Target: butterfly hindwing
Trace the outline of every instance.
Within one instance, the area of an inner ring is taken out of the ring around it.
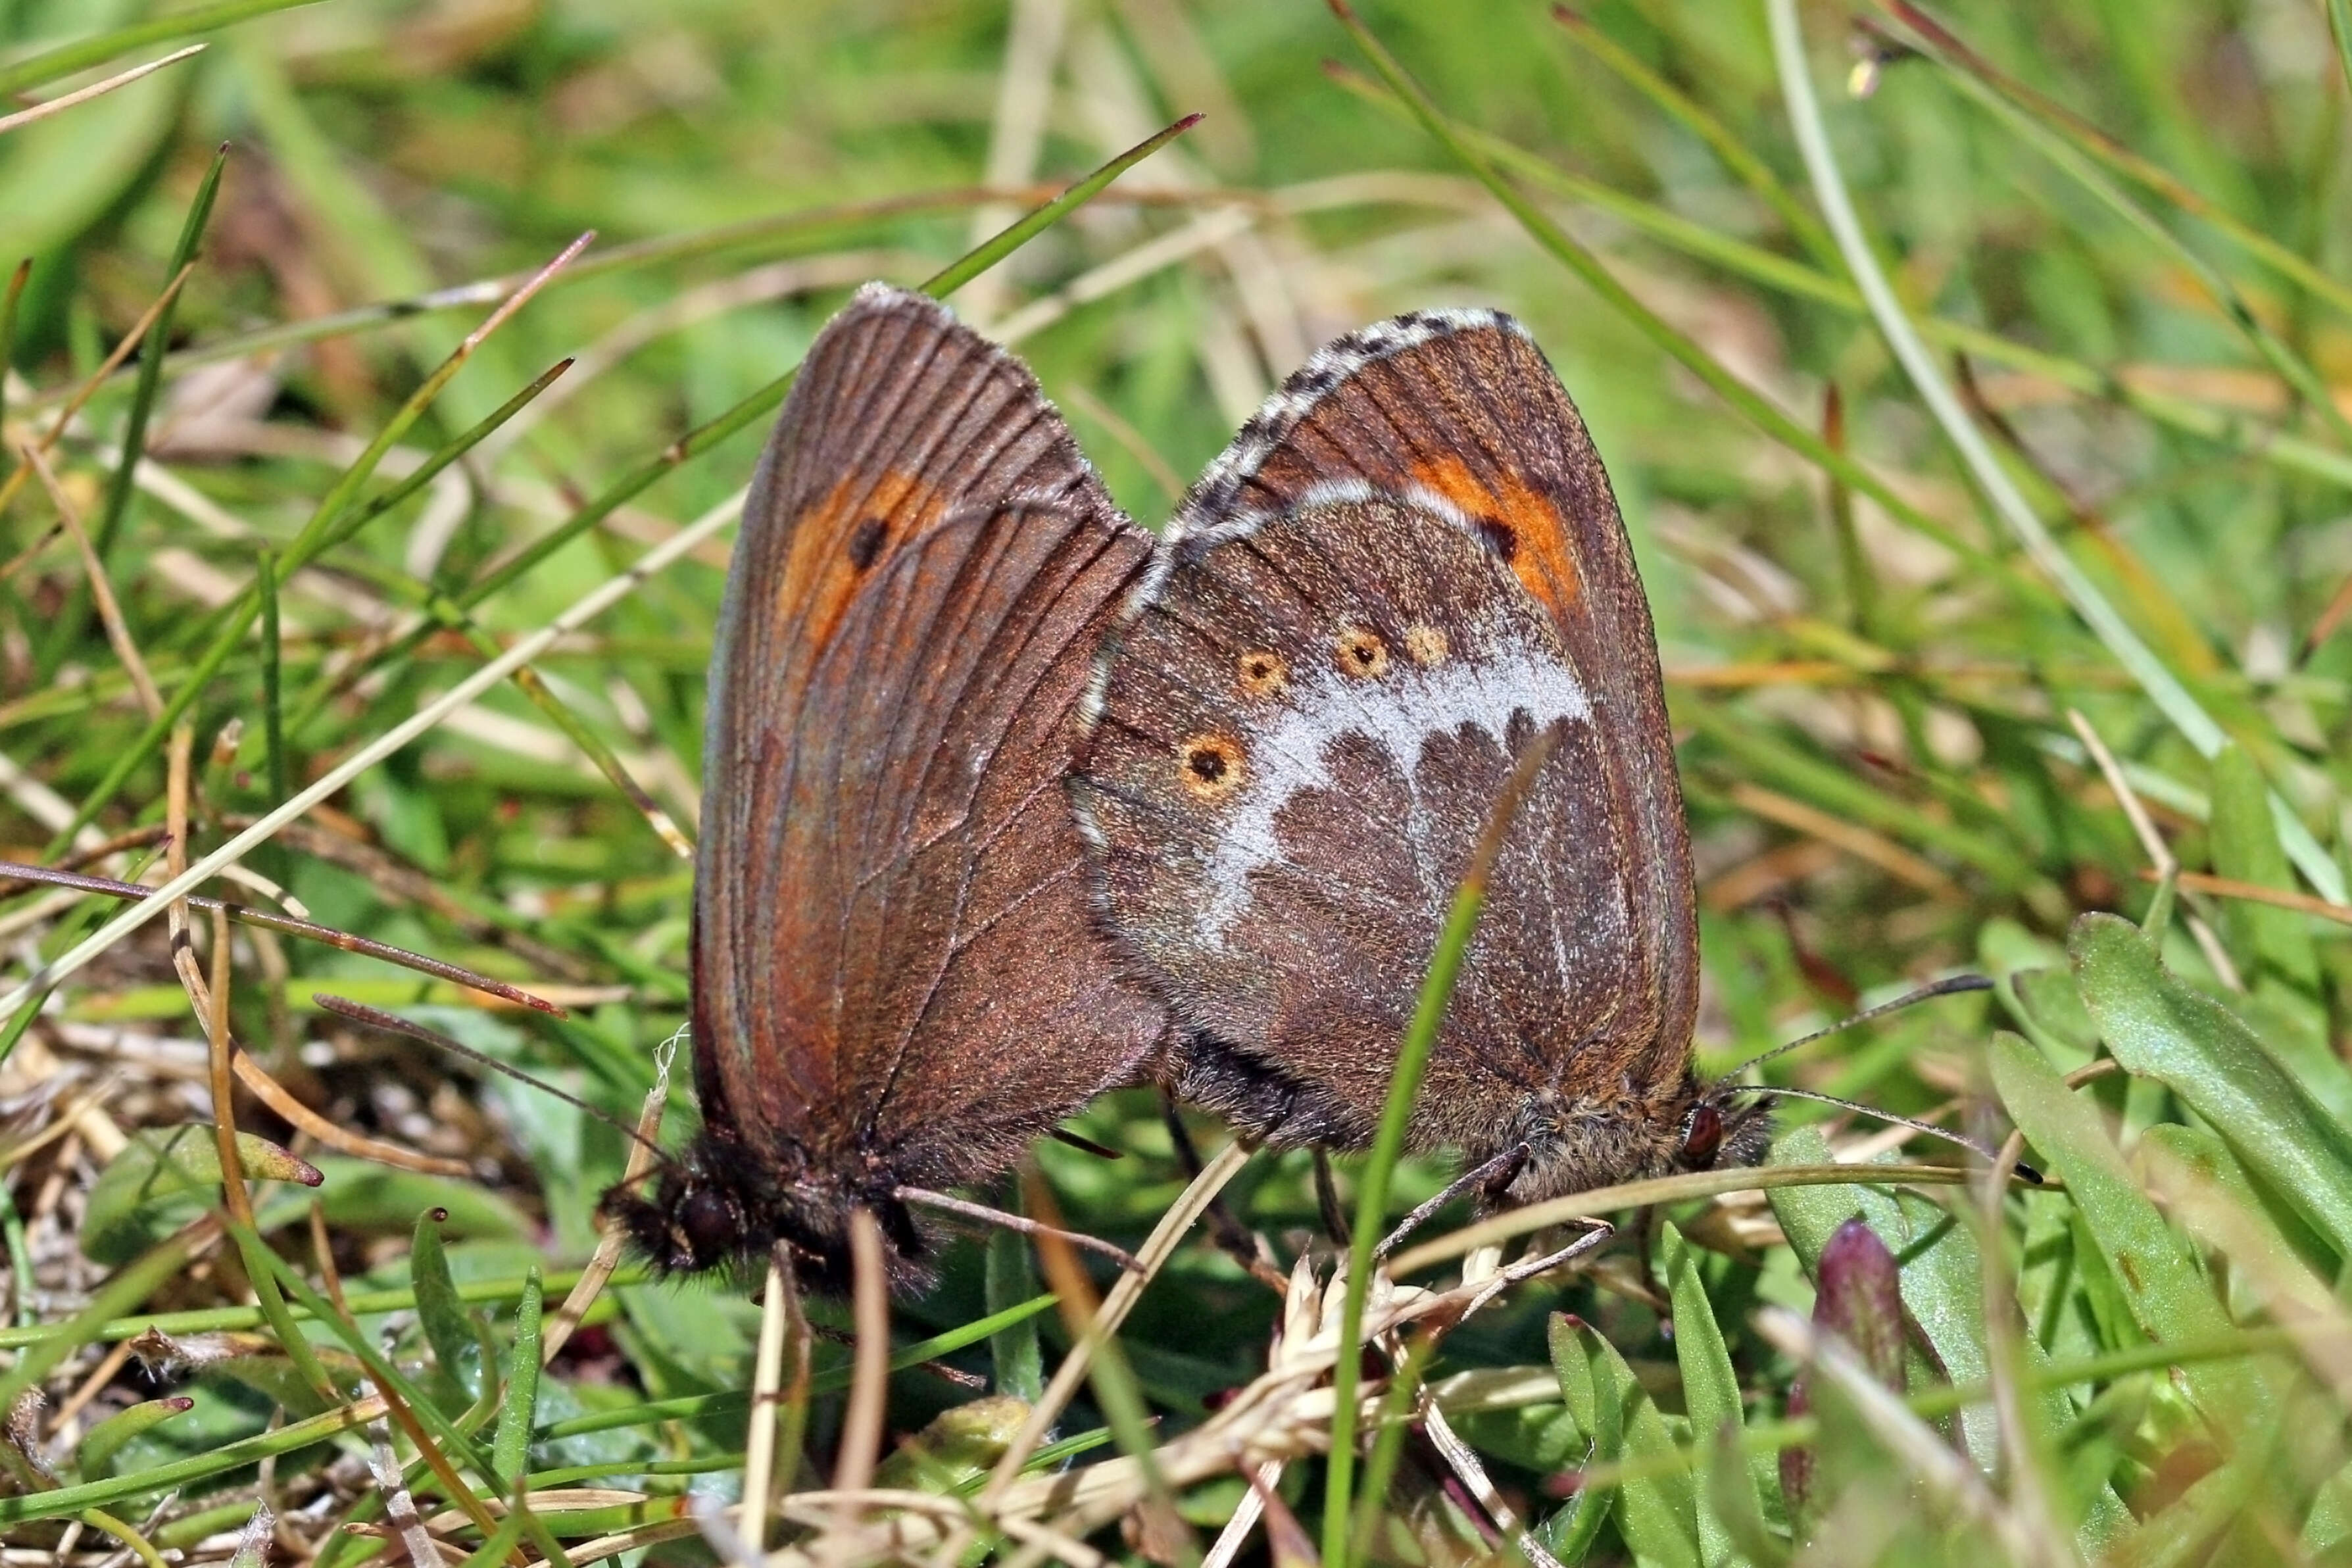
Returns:
[[[1517,753],[1540,728],[1559,738],[1509,834],[1415,1121],[1419,1142],[1491,1149],[1509,1136],[1510,1107],[1602,1080],[1613,1100],[1681,1091],[1695,1008],[1696,939],[1688,851],[1649,616],[1607,480],[1577,414],[1540,354],[1507,317],[1467,312],[1406,316],[1330,345],[1278,392],[1182,502],[1099,678],[1098,711],[1075,791],[1098,843],[1098,900],[1107,923],[1192,1037],[1186,1090],[1284,1140],[1360,1143],[1368,1135],[1454,885]]]

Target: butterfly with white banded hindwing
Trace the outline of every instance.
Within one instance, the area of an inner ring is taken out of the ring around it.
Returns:
[[[1651,618],[1609,482],[1580,416],[1541,353],[1508,316],[1464,310],[1408,314],[1329,343],[1276,393],[1181,502],[1098,668],[1071,795],[1095,858],[1097,913],[1129,965],[1171,1007],[1181,1039],[1170,1071],[1179,1093],[1275,1144],[1359,1149],[1369,1142],[1453,894],[1518,755],[1547,728],[1558,732],[1507,831],[1411,1123],[1415,1148],[1454,1147],[1489,1174],[1487,1200],[1517,1204],[1647,1174],[1759,1158],[1766,1137],[1763,1112],[1699,1083],[1691,1066],[1698,978],[1692,867]]]

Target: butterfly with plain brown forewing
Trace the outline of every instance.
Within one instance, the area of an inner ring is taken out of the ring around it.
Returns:
[[[605,1205],[657,1267],[681,1271],[761,1260],[781,1241],[820,1289],[845,1284],[849,1214],[862,1206],[880,1220],[895,1285],[919,1285],[931,1247],[908,1204],[1003,1174],[1032,1140],[1108,1086],[1132,1079],[1163,1033],[1162,1011],[1118,973],[1090,929],[1085,851],[1061,784],[1097,644],[1145,565],[1150,541],[1119,513],[1026,368],[922,296],[869,284],[813,344],[755,477],[731,564],[710,672],[691,958],[694,1057],[703,1126],[649,1195],[616,1189]]]
[[[1693,872],[1651,617],[1607,478],[1578,413],[1541,353],[1508,316],[1461,311],[1411,313],[1331,342],[1271,398],[1181,503],[1098,671],[1072,797],[1096,858],[1097,912],[1127,959],[1169,1005],[1178,1033],[1178,1091],[1274,1143],[1359,1149],[1369,1142],[1456,885],[1519,753],[1545,729],[1557,735],[1508,825],[1410,1126],[1414,1147],[1462,1149],[1492,1202],[1524,1203],[1635,1176],[1759,1156],[1764,1119],[1694,1077],[1692,1047],[1698,981]]]

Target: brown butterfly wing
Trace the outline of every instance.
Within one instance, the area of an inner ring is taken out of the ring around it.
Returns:
[[[1696,987],[1690,859],[1649,616],[1607,480],[1577,414],[1540,354],[1506,318],[1466,315],[1406,317],[1329,346],[1286,384],[1187,498],[1112,658],[1077,792],[1101,841],[1100,898],[1108,920],[1197,1037],[1186,1089],[1284,1138],[1349,1143],[1367,1138],[1451,893],[1516,754],[1538,728],[1557,724],[1560,738],[1509,835],[1415,1122],[1420,1140],[1488,1150],[1507,1144],[1524,1107],[1667,1103],[1684,1089]],[[1258,654],[1280,667],[1279,690],[1253,676]]]
[[[845,1177],[860,1166],[916,1184],[944,1184],[1000,1170],[1022,1144],[1105,1086],[1129,1079],[1160,1031],[1157,1008],[1116,976],[1088,926],[1083,848],[1059,788],[1094,648],[1148,553],[1149,539],[1121,518],[1025,369],[921,297],[869,287],[813,346],[756,479],[730,579],[709,698],[694,946],[697,1066],[707,1115],[789,1175],[810,1166]]]

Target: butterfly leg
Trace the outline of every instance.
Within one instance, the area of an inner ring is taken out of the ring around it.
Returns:
[[[1286,1295],[1288,1282],[1276,1267],[1265,1242],[1235,1216],[1221,1195],[1213,1199],[1206,1213],[1218,1246],[1255,1279]],[[1198,1179],[1204,1165],[1184,1123],[1175,1098],[1163,1086],[1160,1097],[1163,1120],[1178,1159],[1191,1179]]]
[[[1322,1223],[1328,1236],[1338,1247],[1344,1249],[1350,1246],[1350,1229],[1337,1186],[1328,1154],[1325,1149],[1318,1147],[1313,1150],[1314,1184]]]
[[[1026,1217],[925,1189],[899,1185],[891,1194],[901,1203],[919,1205],[1028,1236],[1054,1236],[1069,1244],[1105,1255],[1129,1273],[1143,1273],[1141,1263],[1129,1253],[1100,1238],[1039,1223]]]
[[[1517,1176],[1532,1154],[1527,1144],[1516,1144],[1462,1173],[1437,1194],[1416,1207],[1375,1247],[1374,1258],[1382,1259],[1391,1254],[1406,1237],[1450,1203],[1475,1187],[1487,1202],[1493,1202]]]

